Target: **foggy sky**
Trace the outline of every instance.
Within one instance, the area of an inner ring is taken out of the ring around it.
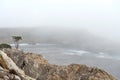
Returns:
[[[0,0],[0,27],[41,27],[41,26],[54,28],[57,27],[63,27],[64,29],[75,28],[81,29],[82,28],[88,29],[90,31],[95,34],[105,37],[118,41],[120,40],[120,22],[119,24],[120,18],[120,9],[119,0]]]

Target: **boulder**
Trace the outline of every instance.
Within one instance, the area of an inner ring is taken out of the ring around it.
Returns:
[[[6,56],[8,55],[2,51],[0,51],[0,76],[1,80],[3,79],[4,80],[36,80],[32,78],[26,75],[25,75],[24,71],[17,66],[10,57]]]
[[[13,73],[8,70],[4,69],[1,67],[0,68],[0,80],[22,80],[23,78],[22,77],[17,75]]]

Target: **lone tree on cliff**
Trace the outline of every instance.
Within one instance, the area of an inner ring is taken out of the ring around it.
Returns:
[[[12,36],[15,46],[16,49],[20,48],[19,47],[19,41],[23,39],[22,38],[21,36]]]

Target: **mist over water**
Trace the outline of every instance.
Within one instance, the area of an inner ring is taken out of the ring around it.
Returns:
[[[38,43],[53,44],[57,44],[62,46],[66,48],[77,49],[79,49],[92,52],[103,52],[107,53],[105,52],[112,54],[118,54],[120,51],[120,44],[114,37],[114,40],[107,37],[104,37],[106,36],[106,33],[102,33],[99,35],[95,32],[87,28],[73,27],[34,27],[32,28],[2,28],[0,29],[1,33],[1,40],[0,42],[4,42],[13,43],[12,38],[11,40],[11,36],[15,35],[19,35],[23,37],[23,40],[19,42],[22,43],[29,43],[34,44]],[[105,34],[104,36],[103,36],[101,35]],[[104,29],[106,30],[105,27]],[[112,37],[111,35],[110,37]]]
[[[74,56],[74,55],[79,56],[90,56],[100,58],[113,59],[118,60],[120,59],[119,55],[120,57],[119,51],[120,53],[120,44],[118,42],[111,40],[106,37],[98,36],[98,35],[93,33],[87,29],[83,28],[79,28],[75,27],[74,28],[62,27],[36,27],[32,28],[6,28],[0,29],[2,33],[3,30],[4,37],[7,43],[8,42],[13,43],[13,42],[10,38],[10,36],[15,35],[20,35],[24,38],[22,39],[24,40],[20,41],[21,45],[21,49],[26,50],[24,51],[29,51],[39,53],[39,52],[42,53],[52,54],[54,53],[58,54],[62,54]],[[10,34],[9,35],[7,34],[6,33],[6,32]],[[9,40],[8,38],[9,36]]]

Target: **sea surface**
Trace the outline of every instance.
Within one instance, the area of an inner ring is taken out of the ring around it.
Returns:
[[[40,43],[34,44],[30,44],[22,43],[24,44],[20,44],[20,49],[24,51],[25,52],[31,52],[39,54],[42,54],[44,58],[48,60],[49,63],[54,64],[63,65],[74,64],[72,63],[77,64],[84,64],[91,67],[97,67],[106,71],[114,76],[119,79],[120,79],[120,54],[115,54],[115,53],[111,55],[112,54],[102,52],[94,53],[89,51],[85,51],[80,49],[72,49],[66,48],[56,44],[38,44]],[[14,46],[13,44],[10,45]]]
[[[63,47],[57,44],[40,44],[38,43],[34,44],[30,44],[22,43],[24,44],[20,44],[20,49],[22,49],[24,51],[28,52],[32,52],[44,54],[48,54],[52,55],[53,54],[58,55],[62,55],[75,56],[75,55],[78,56],[86,56],[99,58],[112,59],[116,60],[120,60],[120,54],[115,54],[117,53],[111,54],[103,52],[94,53],[89,51],[85,51],[80,49],[71,49]],[[15,44],[10,44],[13,45]]]

